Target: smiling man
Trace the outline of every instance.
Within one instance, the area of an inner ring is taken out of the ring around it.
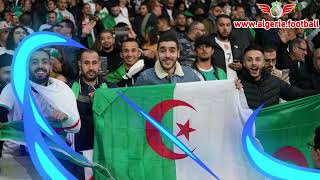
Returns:
[[[117,83],[118,86],[123,87],[133,86],[135,84],[136,80],[139,75],[146,67],[145,63],[143,59],[140,59],[141,54],[141,50],[139,47],[137,40],[128,38],[130,39],[128,39],[123,41],[122,44],[120,55],[123,61],[123,63],[116,71],[112,72],[107,75],[107,79],[108,81],[113,83]]]
[[[157,54],[158,59],[154,67],[146,70],[140,74],[137,80],[135,85],[148,85],[167,84],[171,84],[187,82],[200,81],[200,80],[195,71],[191,68],[187,66],[182,66],[178,61],[179,55],[180,57],[180,52],[178,40],[174,37],[170,36],[164,36],[159,39],[158,43],[158,47]]]
[[[265,107],[274,105],[279,103],[279,98],[281,98],[288,101],[312,95],[319,93],[319,91],[313,91],[303,90],[289,84],[275,76],[271,75],[271,73],[265,69],[265,63],[264,56],[262,48],[256,45],[251,45],[244,50],[243,70],[239,73],[239,77],[241,80],[249,107],[254,109],[259,107],[261,104],[265,103]]]
[[[75,133],[79,131],[80,127],[80,120],[75,97],[69,87],[61,81],[48,77],[51,70],[51,66],[49,57],[49,53],[43,50],[38,50],[33,53],[30,60],[29,69],[30,82],[33,96],[36,103],[45,117],[51,122],[60,126],[55,130],[58,132],[70,132]],[[23,120],[23,111],[15,97],[11,84],[8,84],[3,90],[0,96],[0,116],[1,122],[10,121],[19,121]],[[3,155],[12,156],[24,156],[24,152],[19,145],[11,141],[5,141],[3,149]]]

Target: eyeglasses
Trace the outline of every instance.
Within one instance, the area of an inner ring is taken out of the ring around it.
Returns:
[[[303,51],[307,51],[307,49],[297,46],[297,48],[298,48]]]

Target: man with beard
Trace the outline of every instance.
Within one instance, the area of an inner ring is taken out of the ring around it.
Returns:
[[[191,67],[195,60],[194,48],[194,44],[197,39],[205,34],[205,28],[203,23],[196,21],[194,21],[190,26],[187,35],[179,39],[179,46],[181,49],[181,55],[180,62],[182,65],[189,66]]]
[[[195,70],[187,66],[182,66],[178,61],[180,55],[180,51],[178,41],[175,37],[168,36],[164,36],[159,39],[158,44],[157,54],[158,59],[155,64],[154,68],[151,68],[144,71],[138,77],[135,85],[139,86],[146,85],[169,84],[181,83],[188,82],[201,81],[197,74]]]
[[[147,68],[144,60],[143,59],[139,59],[141,55],[141,50],[139,47],[138,42],[134,39],[130,39],[130,38],[123,41],[121,50],[120,55],[123,61],[123,64],[115,71],[107,75],[107,80],[113,83],[117,83],[118,86],[123,87],[133,86],[135,83],[137,78],[142,71]]]
[[[204,36],[200,38],[195,42],[195,52],[197,56],[197,58],[194,64],[193,63],[193,68],[199,72],[203,77],[205,81],[214,80],[226,80],[227,78],[226,74],[222,69],[212,65],[213,59],[212,61],[212,56],[214,53],[213,45],[212,45],[211,41],[208,36]]]
[[[49,120],[50,123],[56,124],[60,124],[59,127],[54,127],[57,132],[62,133],[70,132],[71,133],[77,133],[80,129],[80,124],[81,124],[78,111],[76,104],[76,99],[70,88],[64,82],[48,77],[51,70],[50,59],[49,60],[50,54],[41,49],[34,52],[31,56],[29,67],[29,71],[31,90],[33,96],[36,103],[42,112],[45,118]],[[3,90],[0,96],[0,119],[4,121],[19,121],[23,120],[23,111],[15,97],[11,84],[8,84]],[[26,155],[23,147],[11,141],[5,141],[2,152],[4,156],[8,157],[11,156],[24,156]]]
[[[287,81],[285,82],[289,83],[289,75],[287,70],[280,70],[275,67],[277,60],[277,53],[276,49],[275,49],[271,47],[265,47],[264,50],[265,68],[269,70],[270,71],[272,75],[276,76],[282,80]]]
[[[255,109],[264,103],[264,107],[266,107],[274,105],[279,104],[279,98],[283,99],[288,101],[296,99],[301,98],[319,93],[319,91],[315,91],[303,90],[289,84],[275,76],[272,76],[270,72],[264,69],[265,62],[262,48],[256,45],[251,45],[244,50],[243,70],[239,73],[239,77],[243,85],[244,90],[247,101],[250,108]]]
[[[0,56],[0,94],[2,90],[9,82],[10,84],[10,75],[11,69],[12,57],[13,59],[12,55],[5,53],[1,55]]]
[[[239,70],[241,69],[241,65],[240,60],[242,60],[241,55],[242,54],[240,49],[238,45],[234,42],[234,40],[230,38],[230,36],[232,28],[232,24],[230,16],[223,14],[217,16],[216,21],[217,28],[217,32],[216,36],[211,38],[212,40],[213,38],[213,45],[215,50],[214,57],[214,65],[222,69],[226,72],[228,80],[229,79],[235,79],[237,78],[237,74],[235,70]]]
[[[75,134],[75,150],[78,152],[86,150],[93,149],[93,138],[94,134],[93,127],[93,120],[92,103],[94,93],[96,89],[101,88],[111,88],[116,86],[105,81],[103,77],[99,75],[99,71],[101,66],[101,61],[99,56],[97,52],[91,49],[83,51],[80,55],[79,63],[80,73],[80,77],[74,81],[68,83],[75,95],[77,100],[77,106],[79,110],[82,126],[79,133]]]
[[[109,72],[109,73],[113,72],[119,68],[122,62],[121,59],[120,55],[120,51],[115,45],[115,39],[113,35],[112,31],[108,30],[104,30],[100,33],[99,38],[99,42],[101,46],[98,53],[100,57],[106,57],[107,59],[107,68]]]

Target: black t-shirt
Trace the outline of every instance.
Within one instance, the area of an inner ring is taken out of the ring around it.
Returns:
[[[114,71],[118,69],[121,65],[122,64],[122,60],[120,56],[120,50],[116,48],[115,48],[110,52],[108,53],[103,50],[102,50],[98,52],[99,56],[107,57],[107,68],[109,71],[109,73]]]

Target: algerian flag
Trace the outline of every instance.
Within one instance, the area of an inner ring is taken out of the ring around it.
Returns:
[[[100,89],[95,92],[94,111],[95,130],[94,155],[94,161],[108,168],[115,179],[124,180],[165,180],[178,179],[182,180],[209,179],[214,179],[210,174],[197,164],[167,138],[150,124],[134,109],[123,100],[116,91],[120,91],[144,111],[149,114],[181,141],[221,179],[234,180],[261,179],[259,174],[248,162],[242,150],[241,135],[244,122],[252,112],[248,107],[244,98],[244,94],[236,89],[233,81],[209,81],[207,82],[199,82],[178,84],[116,89]],[[105,179],[100,173],[95,172],[94,180]]]
[[[306,144],[310,143],[313,144],[314,132],[315,128],[320,125],[319,116],[320,118],[320,95],[305,98],[271,107],[265,108],[260,112],[256,121],[256,126],[257,130],[256,134],[263,146],[265,151],[270,154],[273,155],[279,159],[302,166],[312,168],[313,164],[310,156],[311,148]]]

